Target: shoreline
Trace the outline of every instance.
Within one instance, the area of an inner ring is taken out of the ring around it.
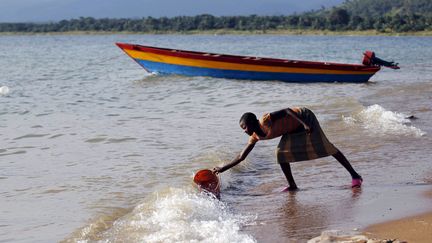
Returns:
[[[339,242],[348,242],[352,243],[356,242],[379,243],[428,243],[432,242],[432,208],[429,206],[421,210],[414,210],[406,214],[404,213],[398,216],[394,215],[388,218],[383,221],[375,219],[371,221],[372,218],[368,214],[371,210],[375,214],[377,213],[382,214],[383,208],[376,210],[376,207],[383,202],[378,202],[378,204],[369,204],[369,210],[364,212],[364,216],[370,223],[359,229],[356,228],[352,230],[328,230],[321,232],[321,235],[309,240],[308,243]],[[410,200],[392,197],[388,199],[392,201],[397,200],[405,201],[394,209],[393,211],[401,212],[407,205],[411,205],[408,207],[419,206],[417,205],[412,205],[413,200],[419,199],[419,197],[426,199],[426,203],[429,205],[429,201],[432,200],[432,189],[428,189],[417,196],[412,195]],[[397,205],[391,204],[392,207]],[[406,195],[410,196],[410,192]],[[388,193],[385,197],[389,196]]]
[[[370,225],[363,229],[363,234],[369,238],[376,239],[396,239],[401,242],[405,242],[412,243],[410,242],[421,243],[428,243],[432,242],[432,210],[429,210],[422,213],[419,213],[401,218],[380,223]],[[422,196],[431,200],[432,200],[432,189],[424,192]]]
[[[55,32],[0,32],[0,36],[18,36],[22,35],[26,36],[41,35],[300,35],[335,36],[406,36],[427,37],[432,36],[432,31],[404,32],[381,32],[373,30],[357,31],[341,31],[319,30],[302,30],[298,29],[288,30],[268,30],[264,31],[260,30],[249,31],[239,30],[231,30],[219,29],[221,30],[187,31],[183,32],[167,31],[143,32],[119,31],[77,31]]]
[[[364,234],[365,235],[372,239],[396,239],[402,242],[406,242],[411,243],[411,242],[420,243],[428,243],[432,242],[432,211],[427,212],[413,216],[406,217],[401,219],[394,220],[387,222],[376,224],[369,226],[363,230]]]

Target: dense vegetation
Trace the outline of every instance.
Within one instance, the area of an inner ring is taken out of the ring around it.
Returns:
[[[256,15],[244,16],[225,16],[217,17],[207,14],[195,16],[181,16],[169,18],[165,17],[158,18],[146,17],[139,19],[110,19],[106,18],[96,19],[89,17],[84,17],[52,23],[0,23],[0,32],[28,32],[35,33],[80,31],[139,32],[156,33],[224,30],[257,31],[286,30],[324,30],[339,31],[374,30],[382,32],[432,31],[432,0],[347,0],[341,5],[336,7],[287,16],[260,16]]]
[[[432,0],[347,0],[341,6],[333,8],[329,10],[322,10],[305,14],[302,16],[308,16],[323,24],[318,24],[312,25],[312,28],[318,29],[341,30],[374,30],[382,32],[400,32],[415,31],[432,30]]]

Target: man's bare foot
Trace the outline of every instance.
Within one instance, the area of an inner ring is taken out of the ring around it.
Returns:
[[[280,192],[288,192],[297,191],[298,189],[298,187],[296,186],[289,186],[291,187],[287,187]]]

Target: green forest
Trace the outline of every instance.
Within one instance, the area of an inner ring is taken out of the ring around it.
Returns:
[[[56,22],[44,23],[0,23],[0,32],[20,32],[37,33],[86,31],[91,32],[126,32],[149,33],[185,33],[197,31],[214,31],[221,30],[244,31],[257,31],[264,32],[268,31],[299,30],[338,31],[364,31],[371,30],[384,33],[396,33],[426,31],[432,31],[432,0],[347,0],[342,5],[326,9],[322,9],[299,14],[275,16],[261,16],[257,15],[243,16],[214,16],[207,14],[192,16],[162,17],[158,18],[148,17],[129,19],[131,18],[107,18],[97,19],[90,17],[84,17]]]

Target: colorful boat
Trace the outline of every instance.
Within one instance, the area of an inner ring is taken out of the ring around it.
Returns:
[[[373,52],[366,52],[364,58],[363,62],[369,65],[305,61],[270,58],[246,56],[230,55],[171,49],[123,43],[116,43],[123,51],[133,59],[147,71],[152,73],[163,74],[174,74],[190,76],[206,76],[218,78],[254,80],[276,80],[288,82],[351,82],[356,83],[367,82],[376,72],[380,70],[380,64],[375,63],[373,58],[375,58]]]

